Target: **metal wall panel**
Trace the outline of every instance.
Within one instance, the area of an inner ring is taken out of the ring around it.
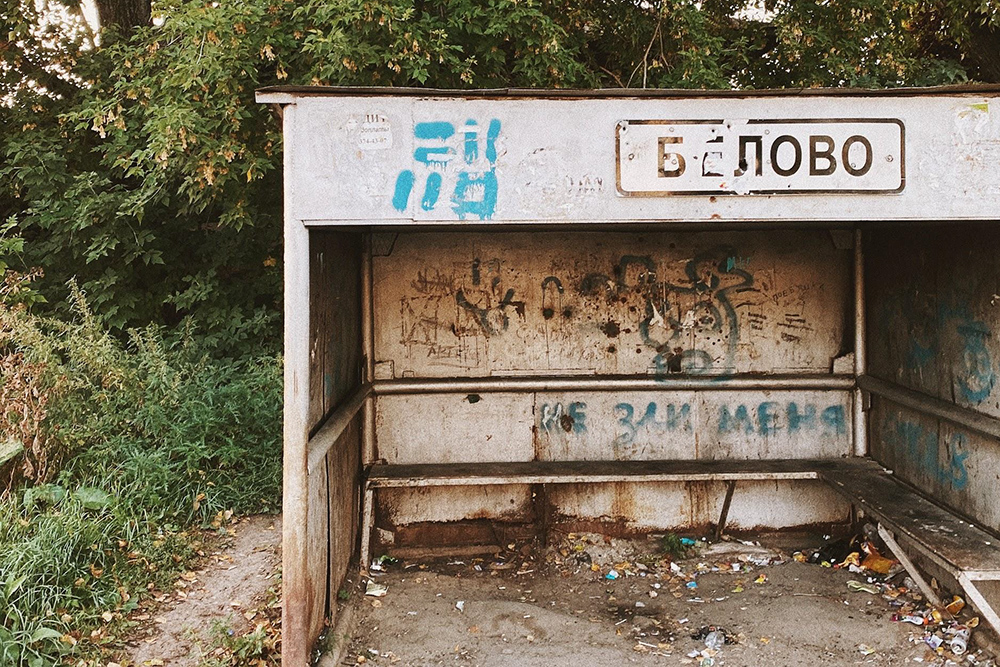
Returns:
[[[383,396],[377,400],[377,455],[390,463],[428,463],[549,460],[607,460],[813,458],[848,456],[852,447],[852,398],[848,391],[786,390],[716,390],[699,392],[602,392],[471,395],[439,394]],[[695,485],[657,484],[650,485],[618,484],[565,488],[553,484],[547,502],[555,514],[597,520],[616,508],[618,519],[629,526],[667,528],[676,525],[704,525],[718,519],[714,496]],[[530,488],[522,486],[428,488],[379,491],[379,514],[385,526],[480,518],[527,521],[532,515]],[[835,521],[843,507],[808,484],[782,486],[768,496],[767,508],[748,501],[743,507],[739,526],[772,525],[776,527]],[[630,494],[657,498],[634,504],[619,500]]]
[[[327,603],[330,544],[329,538],[330,534],[329,491],[327,469],[322,465],[308,476],[308,521],[306,545],[306,568],[303,574],[307,584],[305,591],[305,602],[308,613],[308,639],[310,643],[317,639],[325,626],[327,615]]]
[[[776,390],[772,391],[634,392],[559,394],[536,394],[534,407],[536,456],[540,460],[736,460],[839,457],[849,455],[852,444],[852,404],[849,392]]]
[[[1000,530],[1000,505],[997,501],[996,487],[1000,474],[1000,444],[993,438],[977,434],[935,418],[876,397],[870,415],[872,455],[902,478],[933,498],[980,522],[988,529]]]
[[[329,563],[330,575],[328,597],[331,606],[335,604],[339,590],[357,549],[360,517],[360,495],[362,470],[360,460],[362,415],[358,414],[327,455],[326,466],[329,483]]]
[[[530,487],[523,485],[497,485],[476,487],[470,486],[380,489],[377,494],[377,525],[392,527],[425,522],[435,522],[444,523],[478,519],[487,519],[498,521],[528,522],[532,519],[532,495]]]
[[[989,415],[1000,418],[1000,388],[996,380],[1000,370],[1000,229],[986,225],[920,227],[902,234],[896,229],[872,230],[866,250],[869,293],[869,372],[875,376]]]
[[[755,96],[670,99],[541,99],[535,99],[463,99],[428,96],[392,97],[278,95],[273,100],[298,107],[289,131],[306,139],[285,152],[288,177],[301,187],[288,205],[293,218],[309,221],[412,223],[416,222],[551,221],[689,221],[949,219],[993,219],[1000,186],[992,171],[1000,156],[1000,100],[994,95],[914,96]],[[658,137],[676,141],[664,155],[685,152],[688,165],[685,175],[698,183],[681,195],[671,184],[671,160],[656,161]],[[637,150],[622,142],[621,127],[635,128],[676,120],[657,131]],[[812,136],[832,139],[836,166],[810,152]],[[720,144],[696,151],[693,129],[708,123]],[[644,178],[657,182],[634,193],[629,180],[634,165],[645,166]],[[868,156],[857,155],[859,142],[840,134],[844,129],[873,143]],[[899,127],[884,146],[870,120],[883,129]],[[793,144],[781,137],[795,137],[800,149],[799,160],[792,154]],[[757,179],[744,166],[755,161],[760,165]],[[753,138],[760,139],[763,150],[755,155]],[[859,175],[845,173],[848,163]],[[672,194],[656,197],[657,188]]]
[[[314,429],[353,390],[359,386],[361,379],[361,243],[359,234],[315,230],[310,233],[310,425]]]
[[[829,232],[784,232],[603,234],[599,233],[400,234],[388,255],[375,258],[376,357],[379,377],[460,377],[534,373],[659,374],[698,374],[830,372],[832,359],[845,351],[845,318],[849,309],[851,252],[837,247]]]
[[[603,523],[620,526],[629,531],[645,531],[678,528],[702,529],[718,521],[726,489],[725,483],[692,482],[683,484],[672,483],[610,484],[553,486],[548,492],[548,500],[563,520]],[[727,522],[730,529],[781,528],[843,522],[848,519],[849,505],[822,483],[811,481],[749,482],[737,483]]]
[[[997,258],[1000,245],[1000,228],[983,224],[922,226],[901,234],[895,229],[872,230],[866,247],[868,279],[869,371],[872,375],[983,415],[1000,419],[1000,388],[996,387],[1000,364],[1000,268]],[[1000,475],[1000,441],[876,397],[871,419],[871,447],[873,456],[896,471],[901,477],[938,500],[995,529],[1000,529],[1000,505],[996,501],[996,482]]]
[[[425,394],[409,396],[381,396],[376,403],[377,456],[392,464],[505,461],[530,461],[535,457],[532,442],[532,398],[530,394],[512,394],[454,395]]]

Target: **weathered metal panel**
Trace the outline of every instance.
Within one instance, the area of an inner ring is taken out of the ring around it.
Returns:
[[[305,595],[305,602],[308,612],[308,639],[310,643],[314,642],[322,632],[327,616],[327,588],[330,548],[329,481],[326,466],[320,466],[308,476],[308,522],[306,544],[306,568],[303,574],[307,584]]]
[[[996,501],[996,486],[1000,473],[1000,443],[996,439],[970,432],[944,421],[927,416],[918,411],[896,405],[890,401],[876,397],[870,415],[872,455],[903,479],[937,500],[977,520],[989,529],[1000,530],[1000,505]]]
[[[660,374],[697,374],[830,372],[832,360],[845,349],[845,322],[850,300],[850,251],[836,248],[829,232],[784,232],[600,234],[596,233],[400,234],[389,256],[375,257],[376,356],[384,377],[440,377],[535,373]]]
[[[282,609],[283,644],[282,653],[287,665],[308,663],[311,643],[309,629],[313,624],[310,614],[311,583],[307,577],[309,504],[307,462],[307,443],[311,424],[309,405],[310,334],[308,313],[310,302],[310,268],[305,260],[310,256],[308,231],[286,208],[284,224],[284,375],[283,416],[283,499],[282,550],[284,599]],[[304,140],[291,132],[296,109],[287,109],[284,116],[285,148],[292,153],[298,153],[296,146]],[[295,201],[299,188],[286,171],[284,183],[285,202]]]
[[[496,485],[476,487],[468,486],[443,488],[435,487],[380,489],[376,495],[377,516],[389,526],[397,526],[425,522],[439,522],[443,523],[477,519],[488,519],[496,521],[515,521],[526,522],[532,519],[532,495],[530,487],[523,485]]]
[[[603,392],[475,395],[437,394],[382,396],[377,400],[378,452],[389,464],[550,460],[608,460],[818,458],[848,456],[852,447],[852,400],[849,391],[714,391],[696,392]],[[531,516],[530,489],[520,486],[404,489],[379,491],[379,514],[393,525],[481,518],[500,520],[527,519]],[[655,493],[688,497],[690,490],[685,485],[595,485],[593,500],[581,501],[585,490],[564,491],[553,485],[548,501],[557,514],[598,519],[592,507],[610,507],[607,494]],[[616,502],[621,521],[667,528],[678,516],[688,525],[709,522],[712,506],[683,510],[669,509],[658,515],[630,513],[628,503]],[[771,515],[788,514],[780,526],[831,521],[829,511],[811,512],[825,503],[800,506],[795,492],[771,499],[775,506]],[[746,521],[764,521],[759,510]],[[669,508],[674,506],[657,500],[656,507]]]
[[[329,506],[330,528],[329,560],[330,576],[328,598],[333,606],[352,560],[355,555],[358,541],[360,513],[361,465],[360,457],[361,447],[361,428],[363,415],[358,413],[327,456],[327,472],[329,483]]]
[[[532,437],[532,394],[491,394],[461,396],[433,394],[379,397],[376,402],[377,457],[396,464],[442,462],[531,461],[535,455]],[[467,518],[510,518],[515,515],[525,519],[530,503],[530,490],[519,486],[477,487],[396,490],[378,494],[379,516],[388,516],[394,525],[428,521],[455,521]]]
[[[455,395],[426,394],[422,395],[379,397],[376,403],[377,456],[389,463],[402,464],[413,463],[499,461],[531,461],[534,456],[532,441],[532,396],[528,394],[474,394],[466,396]]]
[[[359,234],[314,229],[310,235],[310,424],[314,429],[361,381],[361,243]]]
[[[538,460],[644,460],[830,458],[849,455],[852,443],[851,423],[852,407],[849,392],[813,391],[707,391],[703,392],[675,392],[539,394],[535,398],[536,447]]]
[[[763,96],[645,99],[465,99],[428,95],[423,97],[310,96],[293,98],[298,112],[289,131],[306,139],[285,152],[290,178],[303,187],[289,205],[292,215],[299,220],[407,223],[417,222],[546,221],[692,221],[950,219],[994,219],[1000,183],[991,172],[1000,157],[1000,98],[995,93],[925,97],[899,96]],[[630,159],[650,171],[645,177],[665,184],[683,176],[698,182],[693,195],[623,196],[618,170]],[[675,132],[666,129],[638,148],[619,144],[615,133],[622,123],[637,124],[672,120]],[[696,141],[691,128],[707,124],[717,129],[716,145]],[[904,147],[871,129],[900,126]],[[687,168],[681,174],[672,154],[683,155]],[[852,135],[842,137],[833,126],[852,127]],[[894,178],[871,179],[883,172],[897,173]],[[767,122],[783,128],[771,134]]]
[[[693,482],[684,484],[673,483],[553,485],[548,492],[548,498],[561,518],[582,521],[594,521],[620,525],[635,531],[692,528],[701,528],[718,522],[726,488],[725,483],[709,482]],[[824,484],[812,481],[778,482],[738,482],[728,517],[730,529],[779,528],[842,522],[848,518],[849,506]]]
[[[913,228],[904,235],[893,229],[872,231],[868,250],[870,339],[869,344],[869,368],[872,375],[996,417],[1000,417],[1000,388],[996,387],[1000,364],[1000,269],[996,254],[1000,244],[1000,230],[983,224]]]

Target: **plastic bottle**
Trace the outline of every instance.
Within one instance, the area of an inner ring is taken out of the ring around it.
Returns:
[[[708,633],[704,640],[706,648],[713,650],[718,650],[724,645],[725,637],[722,632],[716,630]]]

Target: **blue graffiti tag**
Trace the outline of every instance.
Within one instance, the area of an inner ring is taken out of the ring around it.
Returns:
[[[905,457],[920,470],[941,484],[950,486],[957,491],[965,490],[968,482],[968,472],[964,464],[968,455],[966,444],[966,436],[960,433],[954,433],[943,443],[949,459],[946,465],[941,462],[939,456],[939,444],[937,431],[925,429],[921,424],[906,420],[892,421],[889,424],[887,441],[897,450],[897,457]]]
[[[661,435],[679,430],[691,433],[692,427],[690,416],[691,409],[688,403],[677,406],[673,404],[667,404],[663,412],[664,420],[657,419],[658,406],[656,402],[649,402],[641,418],[635,421],[636,409],[629,403],[619,403],[614,408],[614,413],[620,427],[612,445],[619,447],[632,444],[639,431],[646,430],[654,434]]]
[[[452,209],[461,220],[471,217],[488,220],[495,214],[498,192],[496,172],[497,152],[496,145],[502,125],[498,119],[492,119],[488,125],[485,138],[484,165],[480,151],[479,125],[474,119],[468,119],[461,133],[462,158],[466,167],[455,174],[455,184],[451,199]],[[432,211],[438,205],[445,175],[457,152],[452,140],[456,133],[454,124],[443,121],[415,123],[414,136],[420,145],[414,149],[413,159],[427,171],[420,203],[421,210]],[[403,213],[409,208],[411,195],[416,181],[415,171],[407,169],[398,173],[392,199],[393,208]]]
[[[795,433],[805,430],[815,430],[820,426],[823,434],[840,436],[848,433],[844,405],[831,405],[823,409],[817,421],[817,407],[813,405],[800,406],[794,402],[787,403],[783,412],[779,403],[770,401],[760,403],[754,410],[742,404],[732,407],[724,404],[719,407],[718,430],[720,434],[735,433],[751,434],[755,432],[765,436],[775,434],[784,427],[790,433]]]
[[[557,433],[561,430],[565,432],[579,435],[587,433],[586,418],[586,403],[575,401],[564,407],[563,403],[545,404],[541,405],[540,425],[543,430],[550,434]]]

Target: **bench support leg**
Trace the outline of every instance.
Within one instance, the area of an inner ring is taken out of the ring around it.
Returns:
[[[736,485],[736,480],[731,480],[727,482],[727,488],[725,497],[719,520],[715,532],[715,541],[721,540],[724,533],[728,517],[729,510]]]
[[[370,545],[371,533],[373,529],[373,496],[374,490],[366,486],[364,491],[362,515],[360,555],[361,563],[361,571],[363,574],[368,572],[370,561]]]
[[[961,573],[958,577],[958,581],[973,604],[980,611],[987,621],[997,633],[1000,633],[1000,617],[976,586],[973,580],[969,578],[967,574]]]
[[[923,577],[889,531],[884,528],[881,524],[878,524],[877,530],[879,535],[903,566],[920,589],[923,594],[932,605],[939,608],[942,604],[940,599]]]

